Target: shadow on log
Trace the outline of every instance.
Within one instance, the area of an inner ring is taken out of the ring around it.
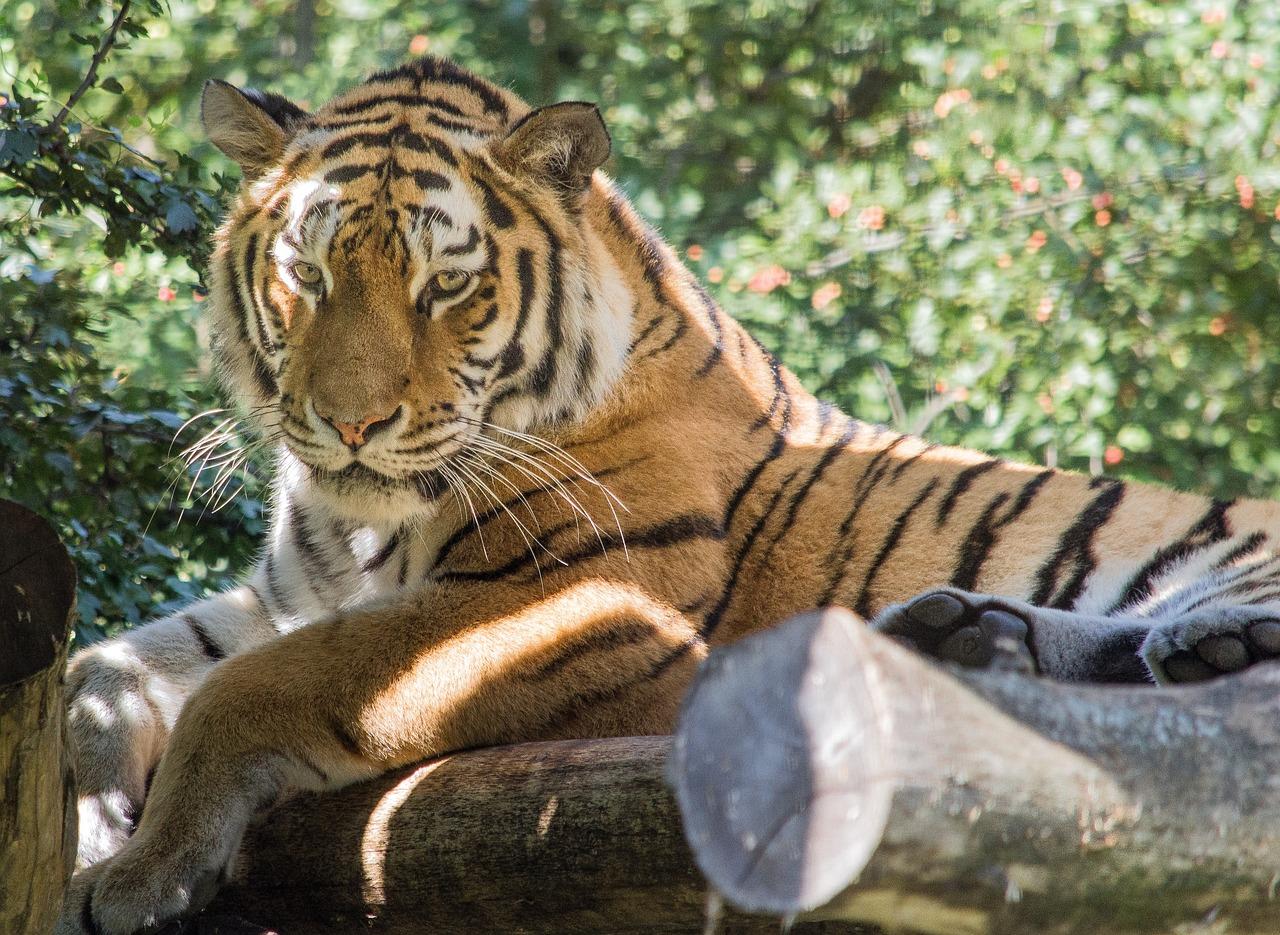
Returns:
[[[712,655],[697,678],[684,710],[672,755],[671,776],[698,865],[732,905],[780,917],[835,918],[936,935],[1208,932],[1265,933],[1280,931],[1280,725],[1280,666],[1266,666],[1196,688],[1071,686],[1012,674],[944,671],[870,630],[845,610],[803,616]]]
[[[47,523],[21,506],[0,499],[0,789],[0,931],[8,935],[44,935],[52,929],[74,858],[76,826],[75,802],[63,691],[63,681],[75,592],[75,573],[68,555]]]

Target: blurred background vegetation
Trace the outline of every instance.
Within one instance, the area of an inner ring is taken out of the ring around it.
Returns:
[[[200,493],[217,475],[171,459],[220,415],[173,435],[188,418],[216,405],[199,318],[201,257],[235,172],[199,135],[200,83],[212,76],[276,91],[313,106],[373,70],[425,52],[450,56],[541,104],[565,98],[598,100],[615,137],[612,172],[721,300],[819,393],[861,417],[1014,457],[1232,495],[1280,494],[1280,219],[1280,5],[1220,2],[921,0],[858,5],[836,0],[593,0],[576,4],[551,0],[179,0],[87,5],[80,0],[0,1],[0,492],[56,519],[81,568],[80,638],[90,638],[221,585],[248,562],[261,529],[262,464],[232,479],[247,489],[215,513]]]

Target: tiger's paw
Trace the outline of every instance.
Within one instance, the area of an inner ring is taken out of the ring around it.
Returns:
[[[927,656],[968,667],[999,669],[1034,674],[1036,666],[1029,644],[1029,614],[1013,601],[946,588],[926,592],[906,602],[888,607],[870,623],[872,628],[894,638]]]
[[[1165,684],[1180,684],[1205,681],[1241,671],[1259,663],[1280,659],[1280,616],[1273,610],[1244,607],[1234,607],[1186,614],[1157,624],[1151,629],[1141,648],[1141,655],[1156,681]]]
[[[184,853],[182,849],[139,848],[132,840],[118,856],[77,874],[67,892],[55,935],[136,935],[153,932],[166,923],[193,915],[210,901],[225,878],[224,862],[204,859],[198,854]]]

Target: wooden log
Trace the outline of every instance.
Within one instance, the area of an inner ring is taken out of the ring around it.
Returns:
[[[63,690],[76,579],[69,556],[48,524],[25,508],[8,501],[0,501],[0,790],[0,931],[9,935],[44,935],[52,929],[74,859],[76,835],[75,793]]]
[[[708,894],[680,833],[678,816],[663,777],[669,737],[643,737],[524,744],[459,753],[324,796],[303,796],[283,806],[250,833],[238,857],[233,879],[208,912],[215,916],[229,912],[284,931],[419,933],[478,932],[697,932],[702,928]],[[776,923],[736,916],[727,920],[726,932],[774,932]],[[856,931],[846,926],[812,928],[812,932]]]
[[[210,935],[213,921],[235,916],[259,923],[261,932],[390,933],[412,935],[459,933],[696,933],[703,930],[708,891],[686,846],[663,770],[671,738],[640,737],[522,744],[459,753],[323,796],[303,795],[277,809],[247,835],[230,882],[192,932]],[[729,912],[719,931],[728,935],[777,932],[776,921]],[[840,922],[796,927],[808,935],[865,931]]]
[[[697,865],[734,906],[783,917],[838,918],[937,935],[1207,932],[1276,933],[1280,924],[1280,666],[1265,666],[1195,688],[1073,686],[1014,674],[943,670],[875,633],[845,611],[831,610],[801,617],[712,655],[695,681],[676,735],[670,771]]]

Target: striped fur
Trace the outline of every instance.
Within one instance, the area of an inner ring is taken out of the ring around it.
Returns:
[[[1078,663],[1119,632],[1158,633],[1167,656],[1181,646],[1176,625],[1228,606],[1280,617],[1280,509],[1273,503],[1213,500],[1151,487],[1010,463],[863,424],[812,398],[777,360],[722,311],[606,177],[592,171],[608,146],[584,105],[534,111],[512,94],[448,63],[429,58],[374,77],[311,114],[220,86],[205,95],[212,137],[243,162],[247,181],[216,240],[210,301],[218,360],[228,388],[266,437],[282,440],[263,557],[240,587],[76,656],[70,680],[81,783],[81,874],[59,931],[123,933],[191,910],[191,893],[220,878],[250,814],[292,789],[329,789],[441,751],[521,740],[669,731],[684,686],[709,649],[814,605],[843,604],[868,618],[933,587],[1000,595],[1055,613],[1039,647],[1047,675],[1091,677]],[[376,418],[379,431],[354,453],[332,426]],[[433,286],[441,271],[471,276],[455,295]],[[153,769],[145,816],[132,834]]]

